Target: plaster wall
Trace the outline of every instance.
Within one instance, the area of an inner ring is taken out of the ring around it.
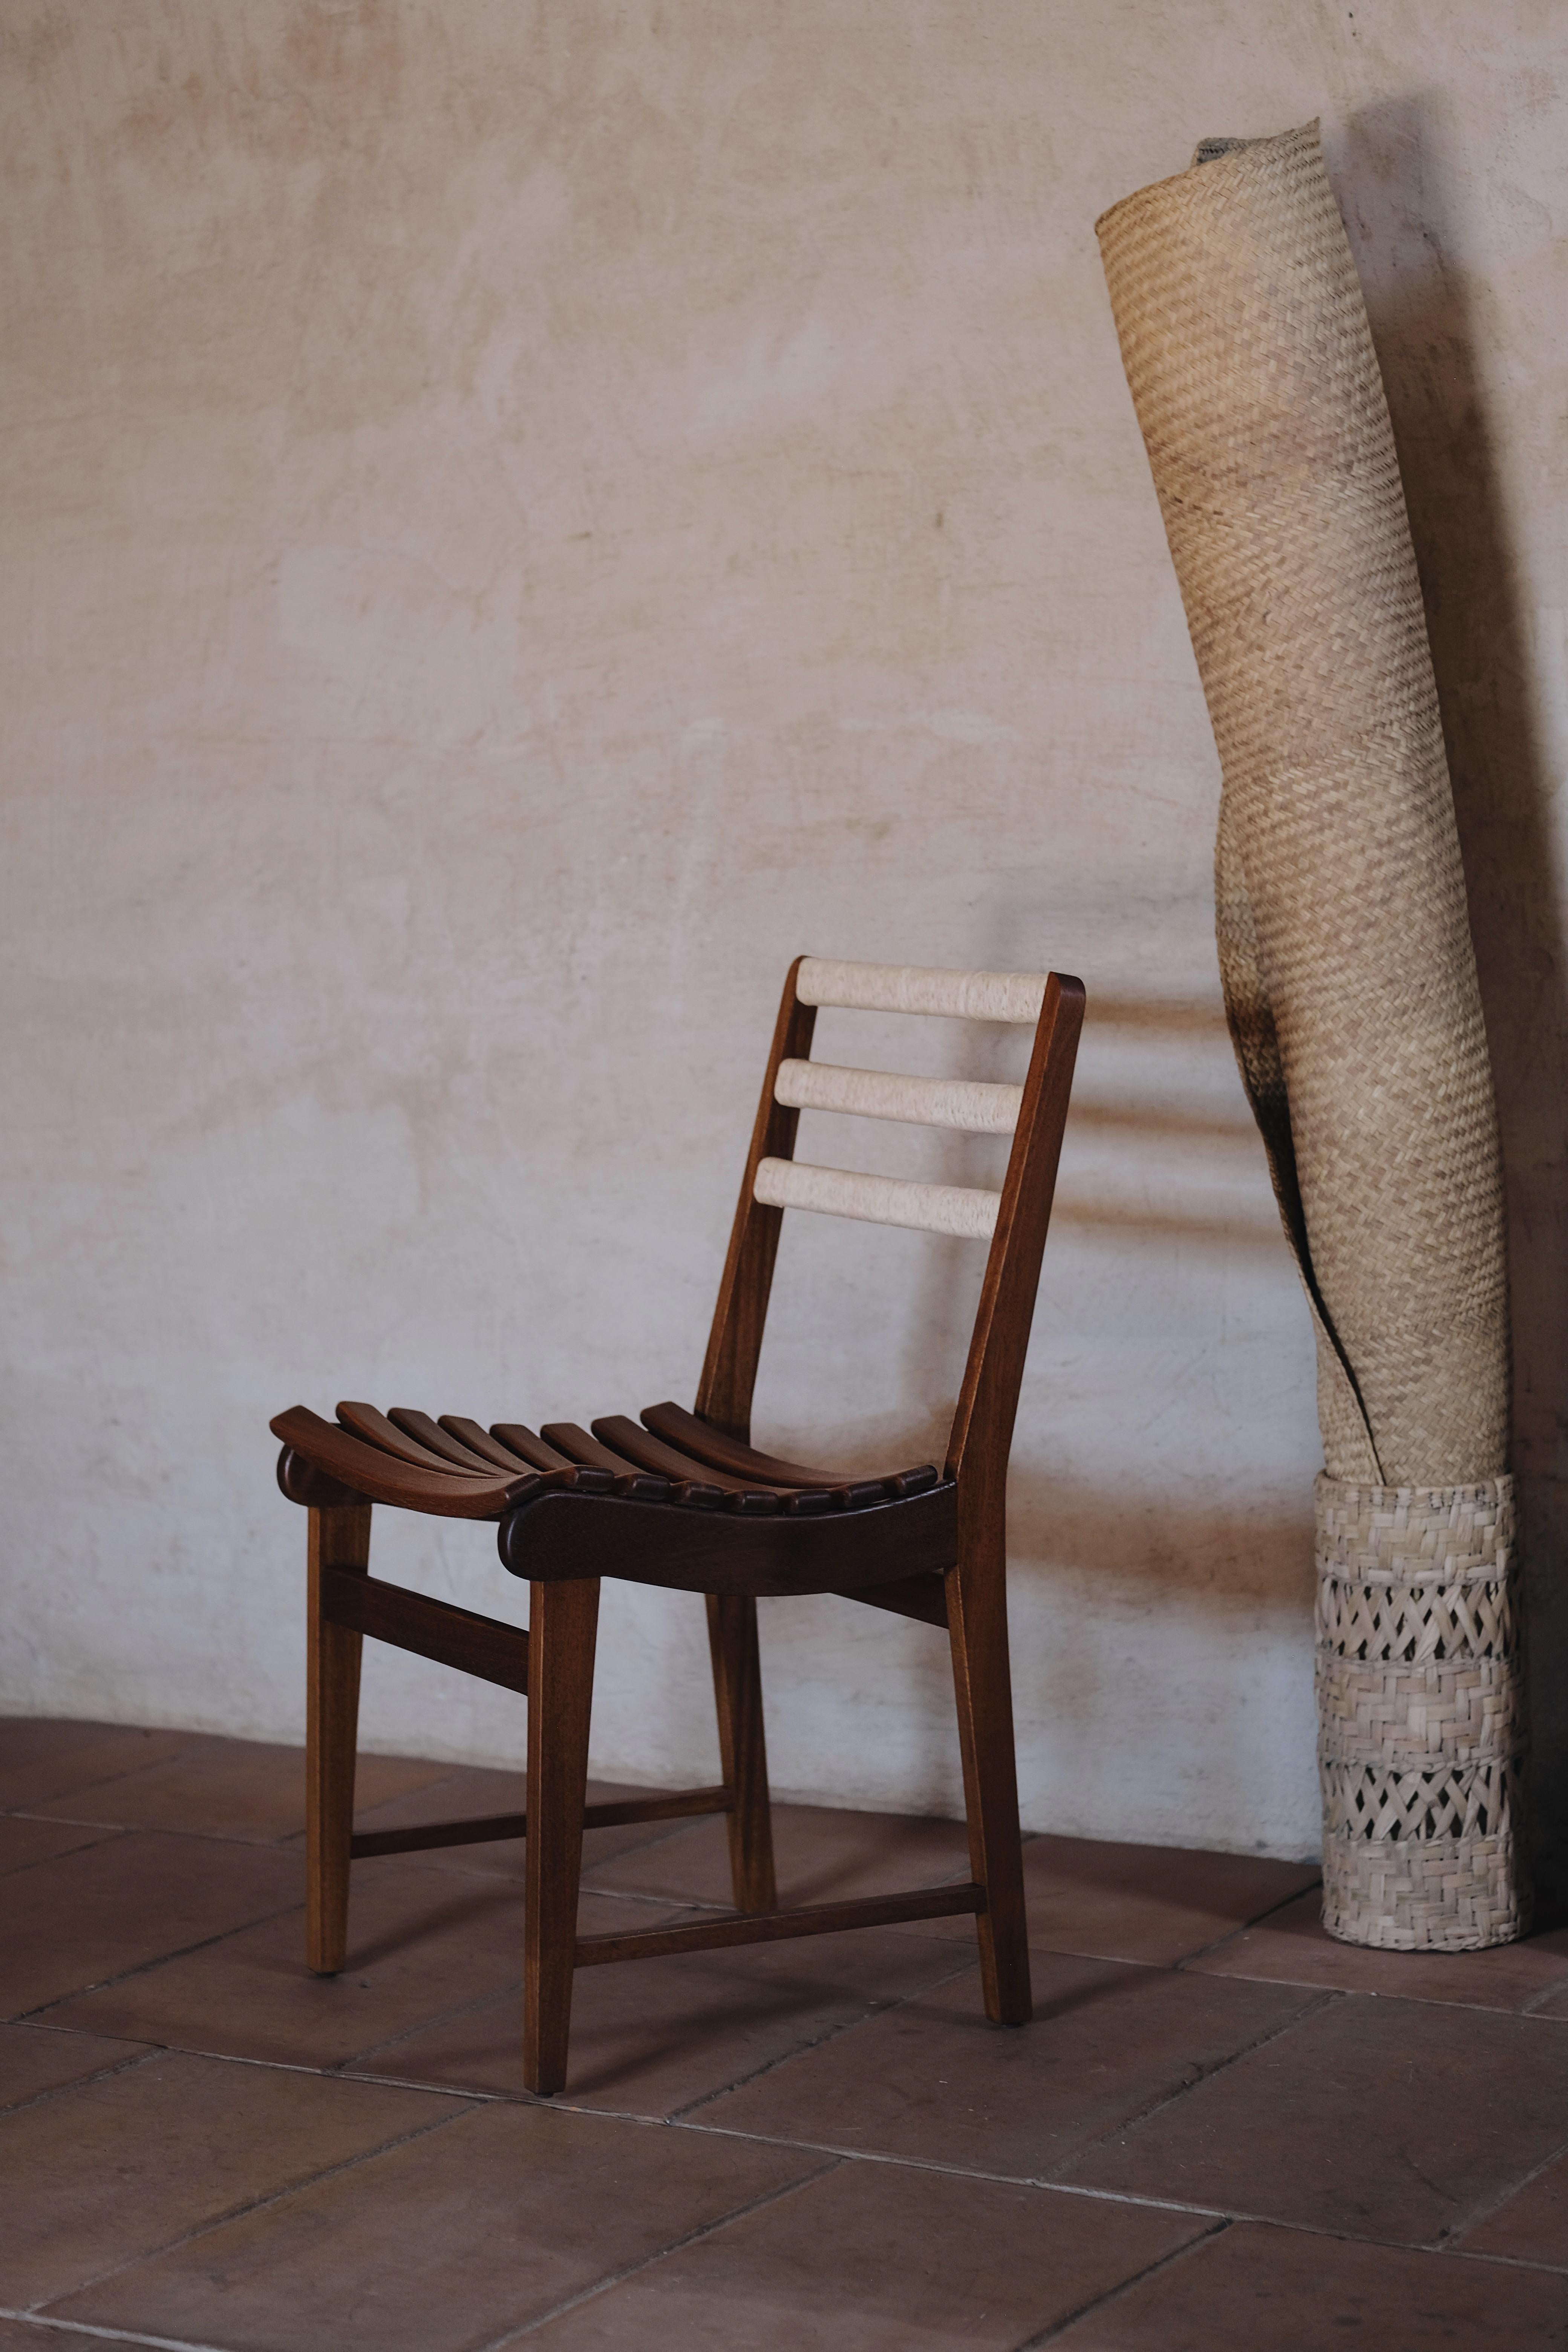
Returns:
[[[0,28],[0,496],[4,501],[3,1544],[0,1706],[300,1737],[303,1520],[276,1496],[269,1413],[343,1395],[538,1422],[691,1396],[779,982],[793,953],[1081,971],[1092,1011],[1015,1450],[1012,1591],[1023,1808],[1034,1827],[1299,1854],[1315,1848],[1310,1484],[1318,1464],[1310,1331],[1219,1020],[1209,887],[1217,763],[1100,276],[1093,218],[1215,132],[1268,132],[1320,114],[1388,374],[1439,662],[1507,1137],[1544,1785],[1561,1782],[1563,1242],[1565,1021],[1558,893],[1565,738],[1563,17],[1552,0],[1106,0],[636,5],[11,0]],[[884,1465],[939,1449],[981,1268],[975,1245],[796,1216],[788,1222],[755,1421],[760,1442]],[[889,1809],[958,1806],[944,1648],[931,1632],[827,1599],[764,1604],[769,1738],[777,1787]],[[594,1760],[628,1779],[710,1774],[714,1750],[700,1603],[607,1587]],[[521,1704],[382,1650],[366,1664],[366,1744],[488,1761],[521,1757]],[[380,1516],[379,1564],[473,1607],[523,1615],[490,1532]],[[1003,1033],[830,1014],[818,1034],[828,1058],[1008,1076],[1022,1042]],[[806,1116],[802,1153],[844,1164],[984,1181],[997,1148]]]

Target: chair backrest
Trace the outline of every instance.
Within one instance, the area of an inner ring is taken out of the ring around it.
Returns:
[[[784,1210],[798,1208],[989,1241],[990,1253],[948,1448],[947,1473],[965,1486],[1005,1478],[1085,1003],[1082,982],[1068,975],[944,971],[799,958],[786,978],[697,1399],[700,1415],[742,1443],[749,1441],[751,1405]],[[1034,1047],[1023,1086],[913,1076],[814,1063],[809,1056],[819,1006],[1034,1024]],[[1013,1143],[1002,1190],[921,1183],[796,1162],[793,1150],[802,1108],[1012,1136]]]

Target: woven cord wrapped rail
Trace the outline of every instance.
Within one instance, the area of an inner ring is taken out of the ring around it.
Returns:
[[[808,1005],[984,1020],[1006,1024],[1033,1024],[1040,1017],[1047,975],[882,965],[807,958],[802,959],[795,984],[798,1001]]]
[[[990,1240],[994,1232],[1001,1195],[989,1190],[918,1182],[769,1158],[759,1162],[754,1183],[754,1199],[767,1205],[805,1209],[887,1225],[928,1231],[963,1238]]]

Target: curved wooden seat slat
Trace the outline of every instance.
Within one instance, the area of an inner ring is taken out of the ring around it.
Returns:
[[[336,1409],[339,1423],[350,1433],[410,1466],[450,1476],[466,1476],[468,1472],[431,1451],[395,1426],[387,1416],[368,1403],[355,1401],[340,1402]]]
[[[426,1470],[369,1444],[300,1405],[275,1417],[269,1426],[284,1447],[358,1496],[430,1515],[477,1519],[494,1518],[542,1486],[540,1474],[520,1468],[515,1476],[470,1476],[449,1470]]]
[[[718,1472],[681,1453],[623,1414],[597,1418],[592,1425],[594,1434],[638,1466],[678,1481],[687,1489],[686,1499],[701,1499],[709,1491],[722,1498],[728,1507],[763,1515],[780,1508],[783,1498],[775,1488]]]
[[[566,1465],[570,1457],[543,1441],[539,1434],[525,1425],[514,1423],[490,1424],[490,1437],[530,1466],[542,1471],[558,1469]]]
[[[614,1492],[623,1496],[632,1496],[647,1502],[667,1502],[674,1496],[673,1483],[659,1474],[642,1471],[574,1423],[553,1423],[546,1425],[552,1444],[561,1447],[569,1459],[610,1475]]]
[[[647,1470],[574,1423],[553,1423],[545,1425],[546,1437],[576,1462],[611,1474],[615,1481],[615,1493],[650,1503],[686,1502],[715,1507],[722,1498],[721,1490],[704,1482],[700,1485],[684,1478],[673,1479],[660,1472]]]
[[[391,1407],[386,1417],[402,1433],[464,1473],[491,1475],[498,1467],[510,1467],[477,1454],[444,1429],[428,1415],[413,1408]]]
[[[638,1466],[682,1482],[698,1478],[728,1494],[748,1491],[750,1482],[719,1472],[662,1440],[624,1414],[597,1417],[591,1425],[594,1436]]]
[[[730,1438],[706,1422],[669,1400],[643,1410],[639,1417],[649,1431],[706,1466],[766,1486],[835,1490],[856,1483],[849,1473],[812,1467],[776,1457]]]
[[[602,1416],[589,1432],[572,1423],[547,1423],[548,1440],[518,1424],[500,1424],[514,1441],[512,1448],[456,1416],[458,1429],[485,1439],[489,1459],[432,1417],[407,1407],[384,1415],[363,1402],[341,1406],[342,1423],[331,1424],[300,1406],[273,1426],[300,1462],[349,1492],[437,1516],[493,1517],[552,1485],[570,1486],[584,1494],[616,1495],[647,1504],[723,1511],[727,1517],[784,1516],[805,1520],[863,1511],[884,1502],[911,1498],[938,1484],[933,1465],[820,1488],[776,1487],[714,1470],[624,1415]],[[306,1473],[296,1471],[283,1485],[291,1500],[309,1501]],[[440,1437],[450,1454],[441,1458],[421,1442],[428,1433]],[[531,1464],[521,1453],[525,1443],[535,1459]]]
[[[523,1463],[522,1458],[504,1445],[477,1423],[463,1415],[440,1415],[438,1426],[491,1466],[510,1472],[517,1466],[536,1467],[540,1465]]]

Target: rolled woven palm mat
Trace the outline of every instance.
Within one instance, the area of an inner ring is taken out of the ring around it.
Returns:
[[[1215,896],[1219,960],[1231,1033],[1315,1326],[1325,1473],[1318,1481],[1318,1676],[1326,1927],[1343,1939],[1407,1949],[1467,1949],[1516,1937],[1529,1924],[1517,1809],[1525,1734],[1508,1439],[1508,1330],[1500,1173],[1492,1088],[1438,708],[1397,458],[1359,281],[1312,125],[1258,142],[1204,141],[1189,171],[1124,199],[1097,224],[1110,299],[1222,761]]]

